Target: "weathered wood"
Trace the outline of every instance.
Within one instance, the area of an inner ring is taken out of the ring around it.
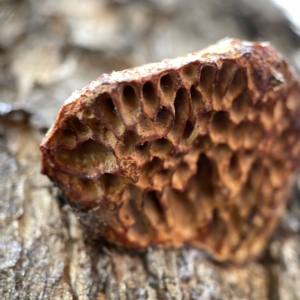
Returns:
[[[299,227],[299,207],[295,197],[291,212],[285,216],[282,227],[270,244],[270,249],[260,262],[252,262],[242,266],[220,265],[212,262],[205,253],[197,249],[189,248],[166,250],[159,248],[149,248],[144,252],[134,252],[94,242],[89,242],[85,239],[74,215],[66,206],[59,207],[56,197],[57,191],[45,176],[40,175],[40,156],[38,145],[42,135],[37,130],[27,125],[8,125],[3,123],[2,128],[3,134],[0,139],[0,196],[0,294],[3,299],[299,299],[300,250]]]
[[[296,198],[284,219],[283,230],[277,232],[270,246],[269,254],[261,262],[240,266],[220,266],[212,263],[203,252],[196,249],[182,249],[176,250],[148,249],[146,253],[131,253],[110,247],[85,242],[74,215],[65,207],[59,207],[56,200],[56,190],[45,176],[40,175],[40,156],[38,145],[42,136],[37,129],[14,123],[8,124],[1,114],[12,107],[25,109],[34,115],[34,122],[47,127],[52,124],[59,108],[73,89],[83,86],[104,72],[109,72],[151,61],[157,61],[165,57],[173,57],[199,49],[225,36],[237,36],[255,40],[269,40],[278,45],[291,61],[299,62],[297,36],[291,30],[288,23],[269,1],[232,1],[230,6],[227,1],[210,1],[200,0],[184,1],[106,1],[90,0],[80,1],[74,5],[74,1],[46,1],[24,0],[20,1],[0,1],[0,211],[0,299],[180,299],[300,299],[300,245],[299,230],[300,210]],[[10,117],[14,120],[26,120],[28,115],[15,111]]]

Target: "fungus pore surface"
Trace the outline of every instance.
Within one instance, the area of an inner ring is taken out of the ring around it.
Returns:
[[[293,71],[277,51],[268,43],[253,43],[229,39],[225,39],[207,49],[174,59],[109,74],[104,74],[84,88],[73,93],[60,110],[56,120],[41,144],[42,158],[42,170],[61,190],[81,221],[95,237],[106,239],[130,248],[143,248],[149,245],[163,245],[167,247],[175,247],[187,244],[200,247],[212,254],[215,259],[241,262],[256,257],[263,249],[285,207],[288,189],[292,178],[299,166],[300,135],[300,86]]]

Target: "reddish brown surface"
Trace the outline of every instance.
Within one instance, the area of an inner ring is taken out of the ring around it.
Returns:
[[[178,58],[110,74],[104,74],[85,88],[74,93],[62,107],[55,122],[40,147],[43,153],[42,169],[60,188],[68,200],[75,208],[83,223],[98,237],[103,237],[128,247],[142,248],[151,244],[162,244],[166,246],[178,246],[187,243],[199,246],[213,254],[216,259],[242,261],[260,253],[284,208],[289,182],[299,163],[299,84],[287,64],[269,43],[255,44],[233,40],[225,40],[200,52]]]

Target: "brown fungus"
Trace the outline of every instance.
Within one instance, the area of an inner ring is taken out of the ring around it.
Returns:
[[[103,238],[130,248],[143,248],[149,245],[180,246],[186,243],[206,249],[215,259],[239,262],[256,257],[263,249],[285,207],[291,180],[299,168],[300,132],[300,87],[292,69],[269,43],[253,43],[227,39],[202,51],[160,63],[147,65],[99,77],[81,92],[75,92],[62,108],[54,124],[41,144],[43,173],[56,183],[90,232],[98,238]],[[279,85],[274,85],[274,69],[278,73],[278,66],[283,66],[280,70],[283,80]]]

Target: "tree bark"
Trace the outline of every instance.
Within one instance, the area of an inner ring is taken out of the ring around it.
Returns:
[[[0,291],[1,299],[275,299],[300,299],[300,256],[299,221],[300,209],[295,196],[279,228],[270,243],[269,248],[260,260],[240,266],[214,263],[203,251],[193,248],[168,249],[158,248],[149,248],[142,252],[129,251],[110,245],[87,241],[74,215],[67,206],[60,205],[57,199],[57,190],[47,178],[40,174],[40,155],[38,147],[42,134],[36,129],[27,124],[9,124],[3,119],[1,124],[0,151]]]
[[[74,88],[80,88],[102,73],[134,66],[141,63],[160,60],[164,57],[175,57],[193,50],[198,50],[224,36],[238,36],[253,40],[270,40],[279,46],[290,61],[299,62],[299,45],[296,34],[291,31],[288,21],[267,1],[229,1],[190,1],[77,1],[46,1],[24,0],[20,1],[0,1],[0,224],[0,299],[191,299],[280,299],[287,300],[300,299],[300,197],[295,194],[283,219],[261,259],[241,266],[219,264],[212,261],[203,251],[193,248],[169,249],[149,248],[144,252],[129,251],[109,245],[88,241],[71,210],[57,201],[57,190],[47,177],[40,174],[40,157],[39,144],[44,133],[32,123],[47,127],[52,124],[59,108]],[[35,120],[29,120],[29,114],[21,109],[7,113],[7,109],[20,108],[29,110]]]

